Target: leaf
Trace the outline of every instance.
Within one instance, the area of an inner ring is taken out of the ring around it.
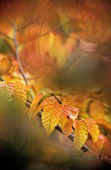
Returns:
[[[64,135],[67,137],[71,134],[72,130],[73,122],[71,119],[67,119],[67,120],[64,126],[63,131]]]
[[[38,104],[40,100],[43,96],[43,94],[38,94],[33,100],[29,110],[29,117],[31,120],[32,116],[34,118],[38,112],[42,109],[43,106],[42,105],[38,105]]]
[[[6,87],[9,92],[11,89],[12,93],[12,94],[15,100],[23,104],[26,104],[27,95],[25,89],[25,85],[24,85],[20,82],[10,83],[12,82],[7,82]]]
[[[110,131],[111,131],[111,124],[105,120],[103,119],[99,119],[95,121],[97,122],[97,124],[105,128]]]
[[[69,17],[68,19],[67,14],[63,13],[65,12],[63,11],[59,9],[57,10],[59,17],[61,29],[63,35],[69,35],[71,33],[72,29],[71,23]]]
[[[68,95],[62,98],[62,104],[65,105],[69,105],[67,106],[71,105],[69,106],[74,106],[75,97],[72,95]]]
[[[74,144],[77,149],[80,149],[85,143],[87,139],[88,135],[88,130],[86,124],[83,120],[76,120],[75,124],[74,128],[75,126],[74,140]]]
[[[7,55],[3,55],[1,52],[0,54],[0,75],[8,73],[10,69],[12,64],[11,61],[10,57]]]
[[[97,120],[98,119],[105,118],[105,115],[103,103],[99,101],[95,101],[91,104],[90,109],[90,114],[93,119]]]
[[[59,124],[63,130],[65,124],[67,120],[67,116],[68,117],[74,121],[78,116],[79,111],[78,108],[74,107],[74,96],[70,95],[63,97],[62,100],[62,111],[61,118],[59,122]]]
[[[62,109],[61,118],[59,122],[60,125],[62,129],[63,129],[67,119],[68,116],[70,120],[71,119],[73,122],[78,116],[78,111],[79,113],[78,109],[72,106],[64,105],[62,105]]]
[[[94,148],[97,156],[100,154],[104,157],[109,156],[110,156],[111,152],[110,153],[111,149],[110,142],[107,137],[101,134],[99,134],[99,136]]]
[[[83,120],[87,123],[86,124],[88,129],[88,131],[92,137],[93,142],[96,142],[98,138],[99,133],[99,129],[98,126],[95,121],[89,118],[87,118]]]
[[[18,102],[20,102],[20,103],[25,105],[26,103],[27,95],[25,89],[25,85],[24,85],[20,82],[13,83],[11,82],[4,82],[6,81],[0,83],[0,88],[4,89],[3,90],[2,93],[3,91],[6,92],[9,96],[13,97],[11,98]]]
[[[67,119],[68,114],[66,110],[65,111],[63,107],[62,106],[62,110],[60,119],[58,123],[60,125],[61,129],[63,129]]]
[[[48,136],[52,133],[55,127],[58,123],[60,119],[61,115],[61,106],[62,108],[61,104],[59,104],[57,100],[51,100],[50,98],[50,103],[46,103],[48,104],[44,106],[42,114],[42,123],[44,127],[46,130]]]

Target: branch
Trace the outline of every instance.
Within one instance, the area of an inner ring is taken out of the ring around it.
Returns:
[[[15,47],[15,51],[16,55],[15,53],[16,57],[17,61],[18,61],[19,69],[24,80],[26,85],[28,84],[28,80],[26,79],[25,74],[23,68],[21,64],[19,53],[18,51],[19,45],[17,41],[16,32],[16,27],[14,24],[14,41]]]
[[[88,152],[92,154],[93,154],[91,150],[85,145],[80,149],[84,152]],[[61,127],[57,125],[55,128],[56,130],[63,134],[62,129],[60,128]],[[68,137],[73,143],[74,137],[74,135],[71,133]]]
[[[51,95],[57,100],[59,104],[63,104],[62,103],[53,93]]]

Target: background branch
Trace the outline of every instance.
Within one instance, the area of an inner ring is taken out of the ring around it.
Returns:
[[[25,74],[23,68],[21,64],[19,53],[18,49],[19,47],[19,45],[17,41],[16,32],[16,25],[14,25],[14,38],[15,52],[16,57],[19,67],[19,69],[24,80],[26,85],[28,84],[28,80],[26,79]]]

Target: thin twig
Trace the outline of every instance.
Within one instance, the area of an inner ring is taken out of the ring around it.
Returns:
[[[18,50],[19,45],[17,41],[16,32],[16,27],[14,24],[14,40],[15,48],[16,58],[18,62],[19,68],[19,69],[24,80],[26,85],[28,84],[28,80],[26,79],[25,74],[23,68],[21,64],[20,58]]]
[[[53,93],[50,94],[57,100],[59,104],[63,104],[62,103]]]

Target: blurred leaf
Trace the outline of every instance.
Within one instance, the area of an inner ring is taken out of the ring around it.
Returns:
[[[94,148],[96,152],[97,155],[101,154],[103,158],[104,158],[111,155],[111,148],[110,143],[107,137],[101,134],[100,134]]]
[[[90,115],[93,119],[97,120],[98,119],[102,119],[100,118],[104,119],[106,116],[105,115],[104,106],[102,102],[97,100],[93,102],[92,103],[90,106]]]
[[[111,131],[111,124],[110,123],[103,119],[97,119],[96,121],[98,125],[103,127],[109,131]]]
[[[0,53],[0,75],[7,74],[9,71],[12,65],[12,63],[10,57],[7,55]]]

